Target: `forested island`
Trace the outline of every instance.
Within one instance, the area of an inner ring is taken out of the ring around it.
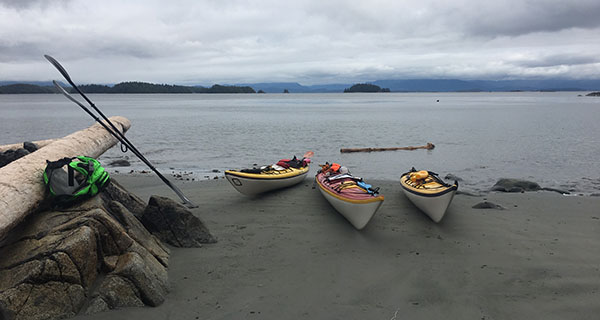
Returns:
[[[170,94],[181,93],[256,93],[252,87],[248,86],[231,86],[215,84],[209,88],[198,86],[186,86],[148,83],[142,82],[122,82],[113,86],[92,84],[79,86],[82,92],[87,93],[117,93],[132,94],[155,93],[166,93]],[[38,94],[59,93],[57,89],[53,86],[44,86],[28,84],[11,84],[9,85],[0,86],[0,94]],[[67,90],[74,94],[75,89],[69,88]],[[63,86],[66,88],[70,86]]]
[[[371,84],[367,83],[362,83],[364,84],[355,84],[353,85],[349,88],[344,89],[344,93],[361,92],[390,92],[390,88],[382,88],[376,85]]]

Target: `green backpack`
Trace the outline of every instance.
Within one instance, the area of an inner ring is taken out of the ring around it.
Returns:
[[[44,181],[51,195],[57,203],[68,203],[80,199],[94,196],[107,185],[110,179],[109,175],[96,159],[84,156],[78,156],[71,158],[67,157],[56,161],[46,161],[47,165],[44,171],[43,176]],[[66,166],[66,170],[62,168]]]

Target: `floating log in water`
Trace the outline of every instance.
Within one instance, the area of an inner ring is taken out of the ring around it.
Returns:
[[[365,152],[391,151],[402,150],[408,150],[425,149],[430,150],[435,148],[435,145],[431,143],[427,143],[427,145],[423,146],[418,146],[414,147],[414,146],[403,147],[381,148],[344,148],[340,149],[341,154],[342,153]]]
[[[66,157],[72,157],[83,155],[97,158],[119,141],[98,123],[89,128],[79,131],[57,140],[34,152],[10,163],[0,169],[0,241],[14,227],[29,214],[35,211],[45,198],[45,187],[42,176],[46,165],[46,160],[54,161]],[[130,121],[126,118],[117,116],[109,119],[120,130],[125,133],[130,127]]]

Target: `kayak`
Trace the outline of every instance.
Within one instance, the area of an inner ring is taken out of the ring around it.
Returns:
[[[348,173],[328,172],[321,171],[315,177],[316,184],[318,184],[320,191],[327,201],[358,230],[363,229],[371,219],[384,201],[384,196],[378,194],[378,188],[374,190],[371,186],[363,182],[361,178],[355,177]]]
[[[281,170],[270,168],[259,173],[251,173],[233,170],[225,170],[225,176],[227,179],[236,190],[243,194],[250,195],[254,195],[295,185],[304,180],[309,170],[308,164],[306,167],[298,168],[289,168]]]
[[[303,181],[309,171],[310,157],[314,154],[310,151],[305,154],[301,160],[294,158],[290,160],[286,159],[281,160],[275,164],[264,166],[257,168],[237,170],[225,170],[225,176],[227,179],[236,190],[243,194],[250,195],[254,195],[295,185]]]
[[[407,198],[418,208],[430,217],[436,223],[441,221],[445,214],[449,205],[453,198],[458,188],[458,182],[456,181],[451,185],[445,182],[434,172],[422,170],[418,172],[414,167],[410,171],[402,175],[400,180],[403,191]]]

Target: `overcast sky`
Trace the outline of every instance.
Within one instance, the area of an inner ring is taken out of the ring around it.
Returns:
[[[76,83],[116,83],[124,81],[142,81],[158,83],[211,85],[259,82],[297,82],[305,84],[364,82],[385,79],[428,78],[481,79],[542,79],[547,78],[600,79],[600,0],[594,0],[503,0],[487,1],[483,0],[349,1],[325,0],[264,1],[220,0],[191,1],[116,1],[0,0],[0,80],[62,80],[60,75],[42,56],[47,53],[62,63]]]

